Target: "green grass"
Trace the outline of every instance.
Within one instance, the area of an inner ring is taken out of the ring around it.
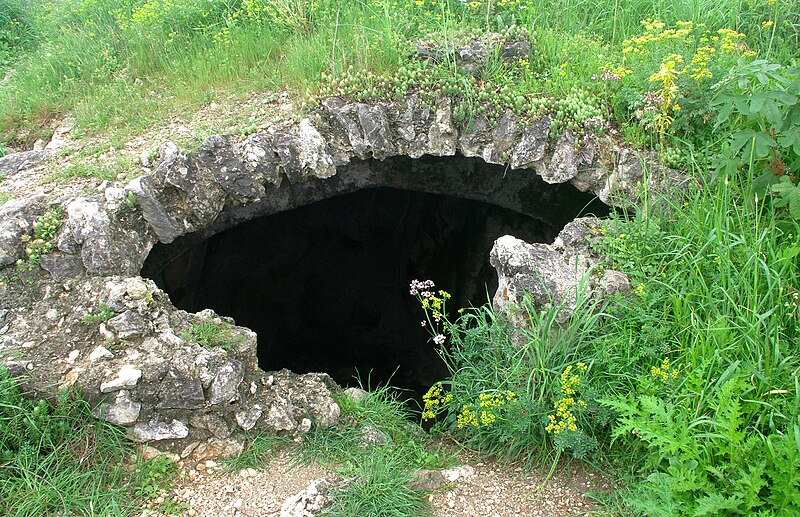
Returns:
[[[25,20],[26,43],[14,43],[14,58],[5,65],[14,75],[0,94],[0,141],[23,143],[40,136],[51,121],[71,113],[82,129],[134,135],[169,115],[197,110],[212,99],[264,90],[290,90],[303,99],[321,90],[326,84],[323,73],[339,78],[351,67],[390,76],[408,61],[409,41],[417,38],[452,39],[456,33],[486,31],[485,2],[473,9],[466,2],[425,0],[422,4],[409,0],[390,4],[374,0],[338,4],[332,1],[286,3],[295,8],[277,12],[255,11],[237,2],[213,4],[196,0],[160,4],[131,0],[124,2],[18,2],[6,0],[7,8]],[[515,24],[530,31],[535,48],[535,78],[519,91],[561,95],[578,81],[587,82],[604,60],[615,60],[624,39],[640,34],[642,19],[658,18],[670,24],[682,19],[705,23],[712,31],[726,26],[747,33],[747,44],[766,58],[786,62],[798,44],[797,21],[784,13],[798,12],[798,0],[755,3],[688,0],[677,2],[609,1],[519,1],[492,2],[488,29],[501,31]],[[271,5],[266,2],[250,2],[250,6]],[[550,16],[552,12],[571,13],[567,16]],[[762,27],[763,21],[773,21],[772,27]]]
[[[372,390],[365,399],[358,400],[343,396],[337,400],[342,410],[342,421],[336,427],[324,430],[314,429],[306,435],[300,453],[305,460],[336,467],[337,474],[353,481],[347,486],[338,491],[333,498],[333,507],[328,509],[331,515],[412,516],[428,514],[428,507],[423,494],[405,487],[416,469],[440,468],[452,464],[452,457],[447,453],[430,445],[429,439],[421,428],[411,422],[411,416],[403,401],[385,386]],[[371,445],[363,441],[365,425],[382,432],[386,439],[384,443]]]
[[[263,469],[268,468],[270,463],[280,449],[293,443],[289,438],[257,433],[253,433],[245,439],[244,449],[238,456],[224,460],[224,463],[228,469],[235,472],[246,468]]]
[[[156,496],[160,490],[170,486],[176,466],[163,458],[142,462],[135,459],[133,445],[126,439],[122,430],[91,417],[91,409],[86,403],[64,394],[54,406],[43,400],[36,401],[24,398],[4,369],[0,369],[0,514],[20,516],[65,515],[134,515],[140,511],[142,503]]]
[[[231,350],[241,343],[243,338],[234,332],[231,324],[225,322],[215,323],[211,321],[202,321],[193,325],[190,331],[182,333],[182,338],[187,341],[191,341],[210,348],[215,347],[219,347],[225,350]]]

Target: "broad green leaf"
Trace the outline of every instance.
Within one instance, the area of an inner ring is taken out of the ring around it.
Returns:
[[[764,132],[757,132],[755,135],[755,156],[758,158],[766,158],[769,154],[771,149],[777,146],[777,142],[770,136]]]
[[[730,146],[732,155],[738,154],[743,147],[751,142],[755,135],[755,130],[748,128],[735,132],[732,136]]]
[[[763,198],[767,191],[769,191],[772,185],[776,184],[780,179],[769,171],[765,171],[765,172],[758,176],[753,179],[752,184],[754,192],[760,196],[758,197]]]

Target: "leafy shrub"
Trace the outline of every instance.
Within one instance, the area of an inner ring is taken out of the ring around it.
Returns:
[[[717,127],[727,129],[730,133],[727,144],[720,156],[720,168],[735,178],[743,168],[747,171],[757,193],[763,196],[771,192],[775,197],[774,207],[786,208],[791,218],[800,219],[800,186],[798,186],[800,166],[800,68],[790,68],[763,60],[759,60],[749,63],[740,61],[717,87],[718,91],[713,103],[718,108]]]
[[[647,459],[646,470],[651,472],[628,498],[628,502],[635,508],[649,515],[709,515],[732,514],[749,515],[766,508],[770,513],[791,515],[800,512],[800,419],[785,434],[777,432],[763,438],[749,428],[753,413],[760,409],[753,399],[753,388],[740,376],[716,384],[707,398],[708,412],[698,413],[689,406],[645,394],[634,400],[610,400],[606,402],[621,414],[614,432],[615,439],[643,442]]]

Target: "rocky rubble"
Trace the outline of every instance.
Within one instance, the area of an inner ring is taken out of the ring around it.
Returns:
[[[237,435],[252,429],[294,435],[309,431],[314,426],[326,428],[336,424],[340,407],[332,400],[333,381],[325,374],[298,375],[286,370],[268,373],[258,369],[255,334],[208,310],[193,315],[173,308],[164,294],[150,281],[137,277],[83,277],[58,283],[41,274],[36,280],[38,295],[26,299],[27,286],[16,284],[3,287],[3,300],[17,302],[5,309],[0,336],[0,358],[12,374],[37,395],[52,398],[57,390],[75,388],[92,404],[98,404],[94,415],[115,424],[126,426],[132,439],[143,442],[153,441],[183,458],[201,459],[235,454],[242,448]],[[199,324],[219,329],[220,335],[217,343],[204,343],[195,336]]]

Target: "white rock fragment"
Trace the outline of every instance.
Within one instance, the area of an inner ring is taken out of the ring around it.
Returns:
[[[131,365],[127,364],[121,367],[116,377],[108,381],[102,383],[100,389],[101,393],[106,393],[120,389],[134,387],[138,382],[142,375],[142,371]]]
[[[76,349],[70,352],[67,358],[67,363],[72,364],[77,360],[81,353],[81,351]]]
[[[102,359],[113,358],[114,354],[106,348],[103,345],[98,346],[90,353],[89,358],[90,362],[95,362]]]
[[[172,420],[169,424],[153,419],[146,423],[139,423],[135,425],[132,431],[134,439],[141,442],[155,440],[181,439],[188,436],[188,427],[183,423],[177,420]]]

